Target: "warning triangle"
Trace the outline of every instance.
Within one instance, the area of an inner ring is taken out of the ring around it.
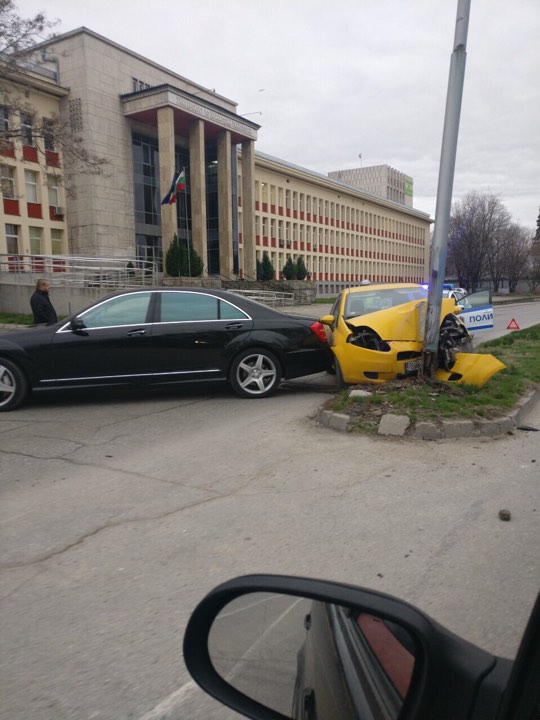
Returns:
[[[508,325],[507,328],[509,330],[518,330],[520,329],[515,319],[512,319]]]

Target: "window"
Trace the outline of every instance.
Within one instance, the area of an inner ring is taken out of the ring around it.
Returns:
[[[161,294],[161,322],[170,322],[212,320],[218,320],[218,298],[208,295],[201,295],[194,293],[172,292],[165,292]]]
[[[32,116],[28,113],[21,113],[21,133],[23,144],[29,146],[33,146],[32,120]]]
[[[9,112],[6,107],[0,106],[0,131],[7,131],[9,128]]]
[[[213,296],[195,293],[177,292],[162,292],[161,297],[161,322],[209,321],[223,319],[247,319],[246,315],[240,310],[234,306]]]
[[[60,204],[58,182],[57,176],[51,174],[47,176],[48,194],[48,205],[58,207]]]
[[[49,118],[43,118],[42,125],[42,129],[44,142],[44,146],[45,150],[51,151],[55,151],[54,125],[53,121]]]
[[[41,254],[42,250],[42,229],[38,227],[29,227],[30,247],[30,253],[33,255],[37,255]]]
[[[2,192],[3,197],[7,199],[15,199],[15,191],[14,172],[14,168],[8,166],[2,165],[0,168],[0,188]]]
[[[7,254],[17,254],[19,251],[19,226],[11,224],[6,224],[5,228],[7,247]]]
[[[248,317],[238,308],[225,301],[220,300],[219,311],[220,315],[220,319],[224,320],[243,319],[248,319]]]
[[[151,87],[151,85],[133,77],[132,80],[132,88],[134,92],[140,91]]]
[[[51,248],[52,254],[63,254],[63,231],[58,229],[51,229]]]
[[[95,307],[80,316],[87,328],[110,327],[146,323],[147,314],[151,297],[151,293],[147,292],[143,292],[130,295],[126,295],[114,298]]]
[[[26,198],[27,202],[34,203],[38,203],[37,177],[37,173],[31,171],[25,170],[25,176]]]

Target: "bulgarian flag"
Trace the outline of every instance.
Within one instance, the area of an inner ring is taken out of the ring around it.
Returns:
[[[186,183],[185,168],[182,168],[182,169],[178,176],[176,180],[176,192],[179,192],[186,189]]]
[[[184,167],[173,179],[172,183],[168,192],[161,202],[161,205],[173,205],[176,201],[176,196],[179,191],[185,190],[186,186],[185,171]]]

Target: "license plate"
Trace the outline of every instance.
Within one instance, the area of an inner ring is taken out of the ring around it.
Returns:
[[[422,357],[417,358],[417,359],[405,362],[405,369],[406,373],[411,373],[420,371],[422,367]]]

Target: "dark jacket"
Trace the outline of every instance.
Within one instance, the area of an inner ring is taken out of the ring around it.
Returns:
[[[40,290],[36,290],[32,295],[30,301],[31,307],[33,314],[33,322],[36,324],[41,324],[45,323],[50,324],[57,322],[57,314],[50,300],[48,293],[44,292]]]

